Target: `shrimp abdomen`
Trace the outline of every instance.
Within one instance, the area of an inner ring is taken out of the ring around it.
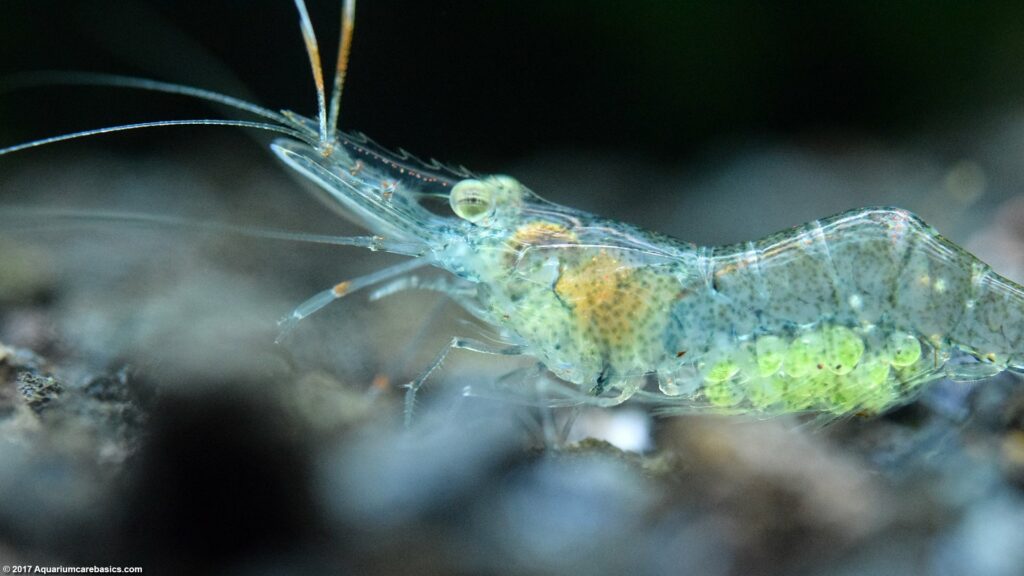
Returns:
[[[817,409],[839,414],[862,410],[875,411],[908,400],[920,384],[950,373],[945,364],[957,348],[975,356],[995,372],[1024,363],[1024,291],[903,209],[867,208],[842,214],[741,246],[715,249],[710,275],[714,278],[703,301],[713,310],[702,315],[708,349],[701,367],[701,392],[710,404],[753,408],[762,411]]]
[[[851,284],[858,282],[858,278],[871,278],[874,285],[851,296],[861,309],[858,314],[862,322],[876,322],[900,331],[913,333],[939,348],[950,346],[974,355],[999,370],[1020,365],[1024,354],[1024,290],[1013,282],[995,273],[987,264],[944,237],[913,214],[901,209],[864,209],[847,215],[848,220],[862,222],[858,233],[832,240],[833,253],[849,260]],[[878,250],[878,246],[889,246],[888,250]],[[867,306],[874,310],[867,314]]]

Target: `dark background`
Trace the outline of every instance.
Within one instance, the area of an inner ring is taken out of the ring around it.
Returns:
[[[853,139],[897,140],[926,131],[972,124],[980,114],[1024,101],[1024,6],[1008,2],[756,2],[733,0],[702,2],[575,0],[485,2],[365,0],[359,4],[354,56],[344,105],[343,126],[370,134],[384,143],[486,170],[500,169],[519,158],[550,149],[602,150],[648,158],[674,166],[702,161],[753,140],[785,140],[836,146]],[[0,51],[4,72],[45,69],[93,70],[143,75],[239,93],[225,73],[230,70],[258,102],[310,114],[313,103],[310,80],[292,3],[284,0],[179,2],[134,0],[113,2],[8,1],[0,25]],[[113,91],[60,88],[4,100],[0,116],[6,141],[125,120],[190,116],[204,111],[184,109],[180,99]],[[325,54],[333,57],[339,2],[316,0],[309,4]],[[194,133],[166,134],[161,139],[192,138]],[[131,139],[133,150],[150,138]]]

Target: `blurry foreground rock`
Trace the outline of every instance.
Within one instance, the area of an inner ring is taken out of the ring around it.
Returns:
[[[417,427],[406,432],[399,423],[398,394],[346,387],[324,374],[305,375],[290,383],[213,381],[156,392],[132,372],[79,378],[28,351],[0,346],[0,553],[8,563],[140,565],[150,574],[216,573],[257,574],[359,573],[364,574],[865,574],[869,573],[1018,575],[1024,563],[1024,502],[1020,480],[1024,395],[1012,380],[962,397],[973,404],[963,419],[926,405],[948,403],[948,391],[882,419],[844,422],[822,429],[784,420],[758,422],[732,418],[674,418],[657,424],[653,451],[641,456],[592,439],[559,448],[545,445],[529,424],[536,415],[496,403],[465,403],[446,396],[423,408]]]
[[[117,512],[116,501],[109,499],[118,483],[124,464],[137,449],[145,416],[125,374],[102,376],[77,376],[64,372],[30,351],[0,345],[0,493],[4,499],[0,511],[0,530],[9,551],[21,559],[44,558],[54,551],[74,556],[87,553],[107,544],[112,538],[110,521]]]

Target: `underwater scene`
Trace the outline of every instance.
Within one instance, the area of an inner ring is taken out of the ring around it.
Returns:
[[[1024,110],[1024,7],[995,2],[870,5],[854,2],[490,1],[284,0],[177,2],[158,0],[7,0],[0,18],[0,563],[5,573],[432,574],[962,575],[1014,576],[1024,573],[1024,291]]]

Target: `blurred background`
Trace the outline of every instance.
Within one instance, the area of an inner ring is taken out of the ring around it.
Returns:
[[[467,354],[454,355],[421,398],[413,434],[403,432],[401,388],[467,323],[456,305],[412,292],[375,303],[358,294],[308,319],[284,346],[274,346],[275,321],[316,291],[398,260],[387,255],[118,223],[83,224],[3,210],[0,219],[0,558],[6,563],[142,565],[148,573],[392,573],[597,574],[1020,574],[1024,565],[1024,393],[1011,375],[974,385],[939,383],[918,402],[887,415],[821,426],[785,419],[757,422],[731,418],[653,418],[638,407],[582,413],[565,443],[552,433],[569,415],[460,396],[462,388],[493,380],[514,366]],[[739,242],[851,208],[881,203],[910,209],[1013,279],[1024,279],[1024,6],[1003,2],[700,2],[572,0],[486,2],[362,0],[341,123],[390,146],[487,172],[511,173],[544,197],[704,244]],[[0,76],[40,70],[80,70],[145,76],[223,91],[268,106],[312,115],[315,100],[293,6],[289,1],[6,0],[0,20]],[[267,151],[268,136],[218,128],[173,128],[97,137],[0,157],[0,205],[138,212],[336,234],[358,231],[319,206]],[[146,120],[215,117],[228,112],[183,98],[110,88],[52,87],[0,94],[0,146],[78,130]],[[333,55],[339,10],[334,1],[309,0],[324,54]]]

